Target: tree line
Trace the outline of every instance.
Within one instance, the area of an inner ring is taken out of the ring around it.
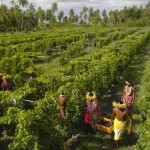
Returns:
[[[134,5],[131,7],[126,7],[126,6],[121,10],[115,9],[117,10],[112,10],[108,12],[104,8],[100,13],[99,9],[94,10],[93,6],[89,8],[85,6],[84,6],[78,14],[71,8],[66,16],[63,10],[58,10],[58,4],[54,2],[49,9],[45,10],[42,9],[42,7],[38,7],[38,9],[35,9],[35,7],[33,3],[29,3],[28,0],[18,0],[18,3],[16,3],[12,0],[11,3],[11,7],[9,8],[5,5],[3,4],[3,0],[1,0],[0,13],[0,31],[19,31],[28,30],[43,29],[55,27],[66,26],[93,26],[98,25],[103,27],[108,26],[149,26],[150,24],[150,3],[149,1],[145,7],[142,6],[138,7]]]

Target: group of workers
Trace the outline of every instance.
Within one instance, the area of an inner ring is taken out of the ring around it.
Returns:
[[[12,80],[11,75],[9,75],[5,73],[0,73],[0,90],[7,91],[14,91],[16,88],[15,82]],[[29,78],[36,78],[36,72],[34,71],[30,71],[25,74],[27,74]]]
[[[114,126],[114,138],[116,145],[116,149],[118,150],[118,143],[121,137],[125,131],[126,130],[127,122],[127,117],[129,120],[130,124],[128,132],[129,135],[132,131],[132,127],[133,121],[132,116],[131,114],[134,103],[135,96],[134,87],[131,81],[126,81],[125,84],[122,96],[120,102],[113,102],[113,108],[111,116],[111,120],[110,124]],[[92,127],[92,128],[95,133],[97,129],[96,124],[101,120],[103,120],[102,113],[102,109],[100,101],[97,99],[96,94],[97,93],[92,92],[88,92],[86,96],[86,111],[84,120],[85,120],[86,125]],[[1,87],[3,91],[8,90],[12,91],[15,89],[15,85],[13,81],[11,80],[9,75],[6,75],[0,74],[1,78]],[[66,102],[67,104],[68,97],[64,92],[63,90],[60,96],[59,94],[58,101],[61,109],[61,113],[60,114],[63,119],[65,116]],[[36,78],[36,74],[33,72],[29,72],[29,74],[32,78]]]
[[[128,118],[130,124],[128,132],[129,135],[132,131],[133,120],[131,114],[134,103],[134,87],[131,81],[126,81],[121,99],[119,102],[112,102],[113,108],[111,116],[111,120],[110,124],[114,126],[114,138],[116,145],[116,149],[118,150],[118,143],[124,133],[126,129],[127,123]],[[87,125],[88,126],[92,127],[93,131],[96,132],[96,124],[101,120],[103,120],[102,113],[102,109],[101,104],[97,98],[96,95],[96,93],[92,92],[88,92],[86,96],[86,111],[84,120]],[[59,97],[59,104],[61,108],[61,117],[64,118],[65,116],[65,112],[66,102],[68,98],[68,97],[63,91],[62,93]]]

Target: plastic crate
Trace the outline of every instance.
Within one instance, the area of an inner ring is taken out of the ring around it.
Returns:
[[[114,126],[112,125],[108,127],[100,124],[98,122],[96,125],[97,129],[103,131],[107,133],[112,133],[114,129]],[[111,122],[111,120],[107,118],[103,118],[104,121]]]

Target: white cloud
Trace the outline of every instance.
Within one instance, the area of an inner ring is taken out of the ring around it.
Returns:
[[[89,7],[93,7],[95,9],[99,9],[101,12],[104,9],[108,10],[106,11],[117,9],[122,9],[126,6],[129,7],[133,7],[131,6],[136,5],[138,7],[142,5],[145,6],[148,2],[150,0],[28,0],[29,3],[33,3],[36,8],[38,8],[40,6],[44,9],[46,9],[51,8],[51,4],[55,2],[58,4],[58,8],[59,10],[63,10],[67,13],[70,9],[74,9],[76,12],[77,13],[85,6],[89,8]],[[12,0],[3,0],[3,3],[8,5],[11,6],[10,1]],[[13,0],[17,3],[18,0]],[[1,0],[0,3],[1,5]]]

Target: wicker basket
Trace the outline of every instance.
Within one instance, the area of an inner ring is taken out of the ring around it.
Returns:
[[[98,122],[96,125],[97,129],[103,131],[107,133],[112,133],[114,129],[114,126],[112,125],[108,127],[100,124]],[[103,120],[107,122],[111,122],[111,120],[107,118],[103,118]]]

